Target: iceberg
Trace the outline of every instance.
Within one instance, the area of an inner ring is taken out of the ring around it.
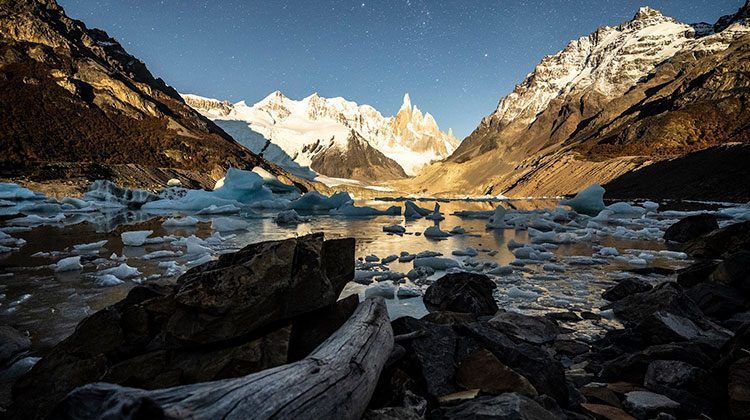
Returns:
[[[212,220],[211,226],[214,231],[221,232],[229,232],[234,231],[247,230],[249,224],[244,220],[226,217],[220,217]]]
[[[486,226],[489,229],[504,229],[506,226],[504,220],[506,212],[505,208],[498,205],[494,211],[493,215],[490,217],[489,221]]]
[[[97,180],[90,185],[88,190],[84,195],[84,200],[118,205],[123,206],[139,208],[144,204],[149,202],[159,200],[158,196],[149,192],[144,190],[124,188],[120,187],[108,180]]]
[[[290,202],[287,209],[313,211],[319,211],[336,209],[353,202],[352,198],[347,192],[338,192],[329,197],[326,196],[316,191],[312,191],[305,194],[299,198]]]
[[[239,213],[241,209],[234,204],[227,204],[218,206],[213,204],[205,208],[201,209],[196,212],[196,215],[205,215],[228,214],[234,214]]]
[[[56,265],[54,270],[57,272],[62,272],[82,270],[83,267],[80,261],[81,257],[79,256],[70,257],[64,258],[58,261]]]
[[[124,246],[143,246],[146,242],[146,238],[154,232],[151,230],[145,230],[143,231],[133,231],[125,232],[121,233],[122,242]]]
[[[238,212],[241,205],[238,201],[219,197],[211,191],[197,190],[185,190],[185,194],[181,197],[177,198],[164,198],[146,203],[141,208],[145,210],[169,210],[192,211],[198,212],[198,214],[214,214],[225,213],[231,209],[234,212]],[[222,208],[222,212],[215,212],[218,208]]]
[[[576,212],[588,215],[595,215],[605,208],[603,200],[605,189],[598,184],[594,184],[579,192],[571,199],[562,200],[561,204],[570,206]]]
[[[401,214],[401,208],[398,206],[392,206],[385,210],[379,210],[375,208],[366,206],[356,206],[351,203],[348,203],[338,208],[330,210],[330,214],[334,215],[350,217],[370,217],[384,215],[389,215],[396,216]]]
[[[431,213],[430,210],[425,209],[418,206],[412,201],[405,201],[404,217],[408,220],[418,219],[428,215]]]
[[[277,177],[266,170],[258,166],[253,168],[252,172],[255,173],[261,177],[264,183],[272,192],[277,193],[287,193],[299,191],[295,186],[286,184],[280,181]]]
[[[214,196],[228,200],[234,200],[243,203],[270,199],[274,196],[269,188],[265,186],[263,178],[255,172],[242,170],[230,167],[227,172],[221,184],[217,182],[217,185],[213,191]]]
[[[433,212],[425,217],[426,219],[436,221],[444,220],[445,218],[441,212],[440,211],[440,204],[436,202]]]
[[[427,257],[425,258],[416,258],[413,262],[414,268],[421,267],[428,267],[434,270],[448,270],[446,269],[461,267],[458,261],[452,259],[439,257]]]
[[[162,223],[162,226],[167,227],[193,227],[197,225],[198,221],[196,218],[189,216],[181,218],[170,218],[166,220]]]
[[[309,221],[309,219],[305,217],[301,217],[295,210],[287,210],[279,212],[275,217],[274,220],[277,224],[282,225],[294,225],[302,223]]]
[[[38,196],[32,191],[26,188],[14,183],[0,183],[0,199],[5,200],[27,200],[31,199],[44,198]]]

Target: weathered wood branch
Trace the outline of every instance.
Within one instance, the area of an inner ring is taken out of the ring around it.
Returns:
[[[306,358],[298,362],[255,373],[244,377],[156,390],[144,390],[103,383],[90,384],[74,390],[57,407],[51,417],[63,419],[124,418],[235,419],[360,419],[374,391],[381,372],[393,348],[393,334],[385,305],[382,299],[364,301],[345,324]]]

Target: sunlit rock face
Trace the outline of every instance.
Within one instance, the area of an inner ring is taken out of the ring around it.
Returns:
[[[605,183],[654,163],[725,144],[748,141],[747,79],[741,76],[747,71],[750,26],[746,15],[747,5],[737,13],[721,19],[716,25],[681,23],[648,7],[640,8],[632,19],[616,27],[601,27],[589,35],[570,42],[563,50],[542,60],[514,91],[499,101],[498,105],[460,145],[448,159],[425,168],[412,184],[431,194],[503,194],[507,196],[547,196],[573,193],[594,182]],[[690,196],[696,199],[707,190]]]

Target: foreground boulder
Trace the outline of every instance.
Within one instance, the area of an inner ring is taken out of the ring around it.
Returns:
[[[750,250],[750,221],[748,221],[729,225],[725,227],[691,240],[685,243],[685,252],[695,258],[717,258],[737,252]]]
[[[528,420],[555,420],[559,418],[544,408],[535,401],[522,395],[514,393],[506,393],[499,396],[493,397],[480,397],[450,408],[445,409],[435,415],[436,419],[501,419]]]
[[[699,215],[689,216],[668,227],[664,234],[664,240],[683,243],[697,238],[720,228],[715,215],[701,214]]]
[[[444,275],[428,288],[424,296],[424,301],[427,306],[440,311],[464,312],[479,315],[492,315],[499,310],[492,294],[497,285],[490,278],[485,275],[463,272]]]
[[[84,319],[72,335],[53,348],[14,388],[14,401],[19,417],[42,418],[64,396],[74,388],[92,382],[103,381],[147,389],[162,388],[240,376],[286,363],[290,353],[298,354],[288,346],[295,319],[304,314],[310,323],[310,313],[334,304],[346,283],[354,277],[354,239],[324,241],[322,235],[316,234],[297,238],[249,245],[236,253],[222,255],[218,260],[192,269],[179,278],[176,285],[149,285],[134,287],[125,299]],[[318,346],[307,338],[302,340],[308,348]]]

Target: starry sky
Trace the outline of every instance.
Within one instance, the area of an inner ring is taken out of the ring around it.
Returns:
[[[325,97],[341,96],[361,104],[370,104],[387,116],[397,112],[407,91],[414,104],[434,115],[442,130],[452,127],[459,139],[471,133],[483,116],[492,112],[500,98],[510,92],[542,58],[563,48],[569,40],[583,36],[603,25],[616,25],[632,18],[639,6],[648,5],[684,22],[715,22],[720,16],[735,12],[745,0],[357,0],[300,0],[292,1],[270,0],[58,0],[69,16],[82,20],[90,27],[101,27],[123,44],[127,51],[143,60],[152,72],[182,92],[217,98],[254,103],[276,89],[297,100],[316,92]]]

